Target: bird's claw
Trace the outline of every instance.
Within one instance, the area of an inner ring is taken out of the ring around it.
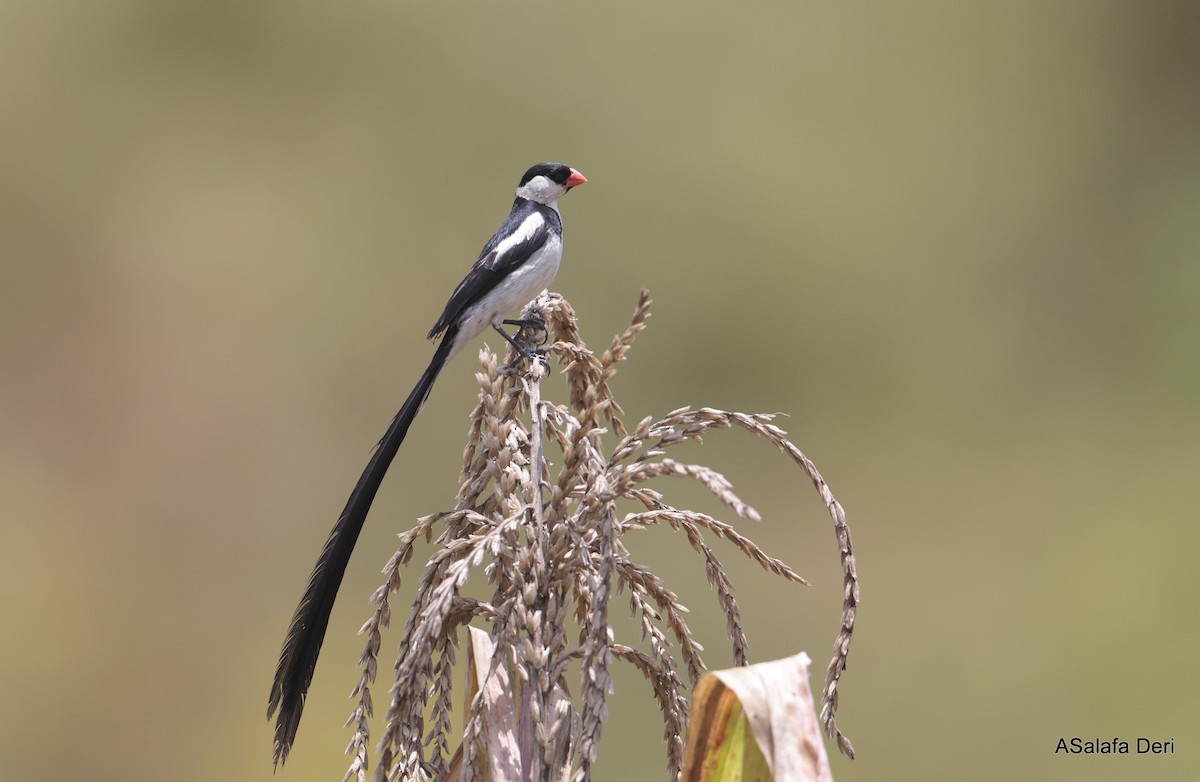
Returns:
[[[493,327],[512,347],[517,356],[509,363],[500,368],[501,374],[510,374],[514,372],[518,363],[523,359],[533,362],[541,362],[548,368],[549,364],[546,345],[549,337],[545,322],[539,313],[533,312],[528,318],[502,321],[504,325],[519,326],[516,336],[510,335],[497,324]],[[529,343],[536,343],[532,347]]]
[[[538,311],[532,311],[528,317],[517,319],[507,319],[502,322],[506,325],[517,326],[519,330],[517,339],[524,342],[535,342],[539,347],[545,345],[549,339],[549,333],[544,319]]]
[[[548,348],[540,346],[535,348],[516,348],[516,355],[512,361],[500,366],[498,370],[500,374],[508,375],[516,372],[521,361],[526,360],[543,364],[547,368],[549,367]]]

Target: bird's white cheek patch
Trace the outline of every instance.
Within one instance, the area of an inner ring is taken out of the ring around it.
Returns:
[[[544,176],[538,175],[524,186],[517,190],[517,195],[536,202],[547,204],[561,196],[564,188],[554,183]]]

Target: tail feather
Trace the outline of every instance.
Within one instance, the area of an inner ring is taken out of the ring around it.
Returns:
[[[453,354],[456,330],[452,328],[442,339],[428,367],[396,415],[364,470],[322,549],[288,630],[277,667],[270,695],[267,715],[269,719],[279,710],[275,728],[275,765],[285,762],[295,739],[304,704],[336,597],[352,552],[377,491],[411,424],[427,398],[441,369]]]

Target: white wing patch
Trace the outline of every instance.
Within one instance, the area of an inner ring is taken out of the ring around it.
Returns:
[[[533,212],[520,224],[519,229],[496,245],[494,251],[498,258],[504,256],[516,246],[531,239],[535,233],[542,229],[545,224],[545,218],[537,212]]]

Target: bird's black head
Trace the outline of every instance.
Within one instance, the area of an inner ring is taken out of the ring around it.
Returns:
[[[543,176],[558,185],[565,186],[572,170],[569,166],[561,163],[546,162],[534,165],[527,170],[520,181],[519,186],[524,186],[537,176]]]
[[[580,172],[564,164],[558,163],[540,163],[529,168],[521,179],[517,192],[517,196],[545,204],[553,204],[572,188],[588,181]]]

